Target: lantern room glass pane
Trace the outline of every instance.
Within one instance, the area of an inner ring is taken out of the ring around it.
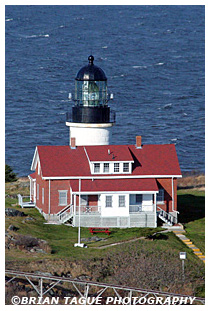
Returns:
[[[75,95],[76,105],[85,106],[103,106],[107,105],[107,82],[105,81],[76,81],[75,88]]]

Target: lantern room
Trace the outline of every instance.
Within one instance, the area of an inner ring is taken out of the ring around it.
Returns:
[[[103,70],[94,64],[94,58],[91,54],[88,58],[89,63],[85,66],[80,69],[75,79],[75,99],[74,97],[75,104],[72,108],[72,122],[77,123],[107,123],[111,122],[110,117],[110,107],[108,107],[108,99],[107,82],[107,78]]]
[[[88,58],[89,64],[81,68],[78,73],[75,80],[75,104],[78,106],[86,106],[90,107],[103,106],[107,105],[107,79],[105,74],[102,69],[98,67],[93,64],[94,58],[91,54]]]

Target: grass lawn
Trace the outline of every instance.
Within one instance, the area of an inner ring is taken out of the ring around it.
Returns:
[[[174,271],[180,274],[181,263],[179,257],[179,252],[183,251],[187,252],[186,270],[187,274],[190,279],[189,286],[193,283],[196,284],[195,295],[204,296],[204,285],[203,281],[204,269],[204,263],[195,256],[191,250],[187,247],[172,233],[165,234],[164,238],[158,239],[153,241],[148,239],[140,240],[103,249],[98,249],[95,247],[122,241],[126,241],[137,237],[146,236],[163,229],[160,227],[152,229],[148,228],[128,228],[124,229],[110,228],[111,234],[108,236],[102,233],[94,234],[105,239],[98,242],[84,243],[88,245],[87,249],[74,247],[78,237],[78,228],[65,225],[49,225],[35,208],[28,208],[22,209],[14,205],[18,200],[7,196],[6,201],[6,207],[11,207],[23,212],[35,220],[26,220],[25,217],[6,217],[5,230],[11,224],[19,228],[18,232],[12,234],[30,235],[47,241],[52,250],[51,254],[36,253],[24,252],[14,248],[6,249],[6,267],[8,263],[10,269],[14,264],[14,269],[21,269],[25,263],[25,267],[30,267],[31,262],[36,267],[39,262],[41,266],[47,259],[47,266],[50,273],[53,266],[57,272],[65,269],[65,264],[74,263],[90,264],[86,268],[94,274],[96,270],[95,265],[99,268],[98,273],[103,275],[101,281],[107,281],[104,275],[105,267],[109,271],[113,269],[120,269],[128,261],[128,265],[124,269],[130,268],[130,263],[136,259],[143,258],[144,262],[151,262],[150,268],[155,270],[159,279],[159,273],[164,273],[168,266],[168,271]],[[196,192],[189,190],[179,190],[178,195],[179,221],[183,223],[187,232],[187,236],[204,252],[204,192]],[[81,238],[87,238],[92,236],[88,228],[81,228]],[[131,270],[128,275],[132,274],[135,279],[135,270]],[[112,282],[118,283],[119,281],[113,276]],[[152,287],[153,281],[146,286]],[[118,277],[124,275],[123,270]],[[158,262],[155,266],[153,262]],[[121,281],[126,284],[124,279]],[[158,263],[161,267],[157,267]],[[164,281],[166,276],[163,276]]]

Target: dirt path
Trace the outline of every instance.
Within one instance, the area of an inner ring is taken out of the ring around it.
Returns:
[[[141,236],[143,237],[140,237],[133,239],[119,242],[113,243],[106,245],[104,245],[96,247],[91,247],[89,248],[98,249],[104,249],[109,247],[118,245],[128,243],[134,242],[139,240],[143,240],[147,238],[145,236]],[[168,230],[163,230],[165,231],[160,231],[153,234],[152,236],[153,236],[159,233],[166,233],[170,231]]]

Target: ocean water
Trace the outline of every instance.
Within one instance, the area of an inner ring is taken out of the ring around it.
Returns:
[[[30,173],[30,167],[36,145],[67,145],[69,141],[69,132],[65,124],[65,113],[70,110],[73,103],[68,100],[68,94],[74,90],[75,77],[79,69],[87,63],[88,55],[93,54],[95,58],[95,64],[104,70],[108,79],[108,85],[110,92],[114,93],[114,100],[110,102],[110,107],[116,111],[116,124],[113,129],[112,144],[134,144],[136,135],[141,135],[143,144],[156,144],[175,143],[182,171],[193,170],[204,171],[205,135],[205,58],[204,54],[205,42],[205,17],[204,6],[42,6],[6,6],[5,18],[6,74],[5,132],[6,148],[5,153],[6,163],[10,165],[19,176],[24,176]]]

